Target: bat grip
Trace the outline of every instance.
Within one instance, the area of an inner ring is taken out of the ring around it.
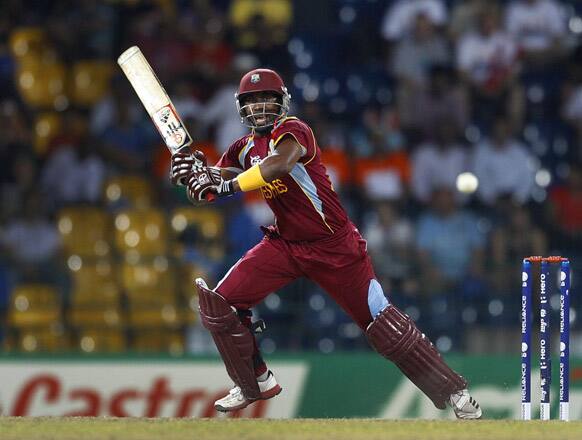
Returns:
[[[189,145],[186,145],[177,150],[176,152],[185,153],[191,153],[191,151]],[[208,202],[213,202],[217,197],[215,194],[209,193],[205,196],[205,200]],[[201,167],[205,164],[197,158],[195,158],[195,160]],[[186,182],[183,177],[180,181],[185,187],[187,184],[187,182]]]

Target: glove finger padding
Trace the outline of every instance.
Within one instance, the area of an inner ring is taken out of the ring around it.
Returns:
[[[213,166],[207,166],[207,159],[204,153],[200,150],[196,150],[193,154],[195,160],[193,168],[193,172],[199,173],[208,172],[212,182],[217,185],[219,184],[222,179],[221,173],[221,169],[217,167]]]
[[[193,155],[189,153],[177,152],[171,157],[170,179],[172,183],[177,186],[185,186],[189,175],[193,170],[196,160]]]
[[[198,177],[197,173],[193,172],[188,178],[187,187],[187,196],[190,201],[195,204],[199,204],[205,200],[200,197],[200,186],[198,182]]]
[[[216,190],[216,185],[213,180],[211,174],[206,167],[200,172],[193,172],[189,177],[187,188],[187,193],[189,200],[195,204],[206,201],[213,201]]]
[[[206,167],[207,165],[207,159],[204,153],[205,152],[203,152],[199,150],[195,150],[193,154],[194,158],[200,162],[203,167]]]

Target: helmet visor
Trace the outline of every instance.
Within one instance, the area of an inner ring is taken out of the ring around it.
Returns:
[[[239,110],[243,125],[253,128],[262,128],[272,126],[279,117],[283,115],[284,111],[282,104],[278,102],[258,102],[242,105]]]

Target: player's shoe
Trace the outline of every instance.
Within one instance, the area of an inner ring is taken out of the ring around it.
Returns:
[[[468,389],[464,389],[452,394],[449,398],[449,404],[453,409],[455,416],[459,419],[480,419],[482,415],[482,411],[479,405],[469,393]]]
[[[241,391],[240,387],[236,386],[229,391],[229,392],[226,396],[216,401],[214,406],[217,411],[226,412],[233,411],[245,408],[253,402],[246,399]],[[282,391],[282,387],[277,382],[273,373],[269,370],[267,378],[263,381],[259,381],[258,384],[261,395],[260,400],[266,400],[276,396]]]

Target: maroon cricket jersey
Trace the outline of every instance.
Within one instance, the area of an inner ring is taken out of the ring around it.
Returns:
[[[303,154],[290,173],[269,183],[260,189],[264,198],[274,213],[278,230],[282,238],[291,241],[311,241],[329,237],[346,225],[348,221],[347,215],[340,203],[339,198],[333,189],[325,167],[321,161],[321,153],[311,128],[304,122],[294,117],[287,117],[277,122],[270,134],[263,136],[253,133],[243,137],[234,142],[218,161],[217,166],[238,173],[248,169],[276,150],[279,142],[286,136],[292,136],[302,147]]]

